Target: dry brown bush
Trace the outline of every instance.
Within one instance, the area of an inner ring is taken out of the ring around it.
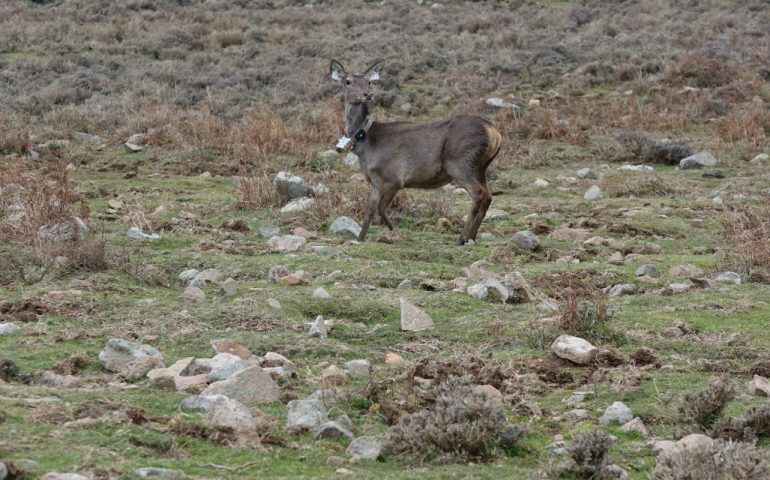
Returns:
[[[762,480],[770,477],[770,470],[766,453],[747,443],[737,443],[721,441],[717,441],[708,444],[702,443],[686,448],[679,448],[668,454],[659,456],[651,478],[655,480],[698,480],[709,479],[732,480]]]
[[[694,392],[688,392],[683,395],[679,410],[681,421],[694,431],[699,433],[708,432],[720,418],[724,409],[727,405],[735,396],[735,389],[721,380],[711,384],[705,390]]]
[[[770,281],[770,208],[765,206],[737,206],[728,213],[723,221],[724,229],[722,240],[726,247],[728,254],[727,260],[732,263],[752,280],[762,281],[766,282]]]
[[[748,147],[759,149],[765,148],[770,140],[770,111],[764,106],[752,105],[744,109],[734,112],[723,118],[717,120],[716,125],[716,130],[719,136],[724,140],[745,142]]]
[[[677,85],[684,85],[705,88],[719,87],[732,81],[736,72],[734,66],[728,61],[718,58],[708,58],[701,54],[692,54],[684,57],[675,64],[670,67],[666,73],[666,79],[670,84]]]

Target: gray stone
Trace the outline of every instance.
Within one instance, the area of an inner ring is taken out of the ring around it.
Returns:
[[[510,295],[508,290],[497,278],[489,277],[484,280],[484,284],[488,287],[488,293],[490,298],[501,301],[502,303],[506,303],[508,300]]]
[[[223,395],[193,395],[183,399],[180,404],[180,409],[193,412],[208,412],[212,409],[215,402],[222,399],[229,400]]]
[[[611,297],[614,297],[626,295],[631,295],[635,293],[637,289],[635,285],[631,284],[619,284],[607,287],[602,291]]]
[[[268,280],[273,283],[275,283],[281,278],[289,275],[290,271],[283,265],[274,265],[269,269],[268,274]]]
[[[643,265],[638,267],[635,273],[637,277],[638,276],[646,276],[654,278],[658,276],[657,268],[653,265]]]
[[[488,296],[488,287],[483,283],[479,283],[468,287],[466,292],[471,296],[480,300],[485,300]]]
[[[534,180],[533,184],[538,187],[548,187],[550,184],[547,180],[539,178],[538,178]]]
[[[71,144],[68,140],[64,139],[57,139],[55,140],[51,140],[47,142],[41,144],[37,144],[37,147],[41,149],[46,149],[57,150],[70,148]]]
[[[308,196],[308,188],[301,177],[296,176],[284,171],[277,174],[273,182],[275,190],[278,196],[285,199],[294,199],[303,198]]]
[[[329,246],[321,245],[314,245],[310,248],[316,255],[335,256],[341,256],[343,252],[338,249]]]
[[[346,450],[346,452],[349,456],[365,460],[375,460],[381,455],[383,447],[382,441],[375,437],[369,436],[362,436],[355,439],[351,442]]]
[[[39,480],[91,480],[91,478],[77,473],[73,473],[67,472],[68,473],[53,472],[49,472],[42,476]]]
[[[282,253],[287,253],[296,251],[306,244],[307,240],[303,237],[292,235],[284,235],[282,236],[275,236],[270,238],[267,243],[271,248],[274,251]]]
[[[345,157],[343,161],[345,165],[350,166],[357,166],[359,163],[359,158],[355,153],[351,152],[349,152]]]
[[[16,323],[12,322],[2,322],[0,325],[0,335],[11,335],[19,332],[21,329]]]
[[[682,169],[693,169],[707,167],[712,167],[717,165],[717,160],[710,152],[703,151],[685,158],[680,161],[679,166]]]
[[[591,169],[586,167],[586,168],[579,169],[576,173],[576,175],[579,179],[596,178],[596,176],[591,170]]]
[[[100,136],[83,132],[73,132],[73,138],[78,141],[82,143],[87,143],[93,145],[100,145],[104,143],[104,140]]]
[[[645,438],[649,436],[649,432],[643,422],[639,417],[636,417],[631,420],[627,422],[622,425],[621,430],[625,432],[637,432],[641,434]]]
[[[351,440],[354,438],[354,434],[339,421],[329,421],[322,424],[316,429],[314,437],[317,440],[327,438],[338,438],[345,437]]]
[[[551,345],[550,350],[559,357],[569,360],[579,365],[587,365],[592,362],[597,352],[597,348],[585,339],[565,334],[557,337]]]
[[[132,239],[139,240],[157,240],[162,238],[159,234],[148,232],[137,227],[130,227],[127,232],[127,236]]]
[[[401,331],[420,331],[434,328],[433,322],[429,315],[403,298],[400,298],[401,322]]]
[[[346,362],[345,367],[350,373],[351,375],[359,377],[368,377],[370,372],[371,364],[369,360],[363,359],[359,359]]]
[[[252,430],[256,429],[257,425],[257,421],[248,408],[239,401],[231,398],[218,398],[212,402],[211,406],[204,417],[206,421],[215,426],[232,428],[237,431]]]
[[[281,392],[280,388],[271,377],[258,366],[253,366],[237,372],[225,380],[215,382],[208,386],[201,394],[204,395],[223,395],[229,398],[245,403],[268,403],[276,401],[280,399]]]
[[[258,231],[260,235],[265,238],[270,238],[274,236],[278,236],[280,233],[280,228],[272,224],[268,223],[261,226]]]
[[[222,295],[227,296],[234,296],[237,292],[238,286],[238,282],[232,278],[228,278],[222,283],[221,290]]]
[[[602,199],[605,196],[599,186],[593,185],[586,191],[584,195],[584,199],[589,201]]]
[[[325,407],[322,401],[314,399],[306,399],[304,400],[293,400],[289,402],[287,406],[288,410],[287,415],[287,429],[303,428],[304,429],[316,429],[322,424],[329,421]]]
[[[629,477],[626,471],[621,467],[615,464],[610,464],[605,466],[602,470],[602,478],[609,480],[628,480]]]
[[[484,104],[491,107],[500,108],[507,108],[517,110],[519,110],[519,107],[513,103],[507,101],[501,98],[497,97],[489,97],[484,99]]]
[[[311,198],[298,198],[291,201],[281,208],[280,213],[289,213],[309,210],[313,208],[315,204],[314,200]]]
[[[163,358],[161,353],[156,349],[149,345],[139,344],[116,338],[111,338],[108,342],[105,349],[99,353],[99,359],[108,371],[119,373],[126,371],[132,362],[147,357],[152,357],[158,360],[162,363]]]
[[[178,277],[182,282],[186,285],[192,282],[196,277],[199,273],[199,271],[195,269],[187,269],[180,273]]]
[[[666,288],[668,292],[675,294],[687,292],[691,287],[691,285],[690,284],[680,283],[670,283]]]
[[[619,166],[618,170],[623,171],[638,171],[636,172],[645,171],[654,171],[653,167],[649,165],[624,165],[620,167]]]
[[[181,296],[184,301],[192,303],[202,303],[206,301],[206,296],[204,292],[199,288],[195,286],[191,285],[186,287]]]
[[[718,275],[715,280],[722,283],[732,283],[737,285],[741,285],[741,276],[735,272],[731,272],[727,271],[728,272],[723,272]]]
[[[332,297],[324,288],[320,287],[317,287],[313,292],[312,297],[316,299],[331,299]]]
[[[756,165],[762,165],[767,164],[770,157],[767,153],[762,153],[757,155],[750,160],[750,163]]]
[[[499,218],[503,218],[508,216],[508,213],[502,210],[498,209],[489,209],[486,213],[484,219],[485,220],[491,220]]]
[[[520,231],[513,234],[511,238],[514,244],[523,249],[531,251],[536,249],[539,245],[540,241],[537,235],[532,232],[528,230]]]
[[[140,478],[184,478],[184,473],[178,470],[156,467],[144,467],[133,470],[135,475]]]
[[[554,313],[559,311],[558,305],[554,302],[550,300],[546,299],[537,304],[536,307],[539,311],[546,313]]]
[[[274,352],[267,352],[264,356],[264,366],[274,367],[279,366],[285,367],[289,367],[293,368],[294,364],[289,359],[282,355],[278,353]]]
[[[339,235],[352,237],[356,237],[360,234],[361,228],[353,219],[345,216],[340,216],[333,221],[329,228],[330,232]]]
[[[310,338],[326,338],[328,333],[326,324],[322,316],[318,315],[314,321],[310,326],[309,333]]]
[[[72,388],[80,387],[82,384],[82,380],[76,376],[70,375],[59,375],[51,371],[45,371],[40,378],[40,384],[57,387]]]
[[[8,474],[8,470],[4,462],[0,460],[0,480],[4,480],[7,478]]]
[[[78,217],[73,217],[69,219],[62,219],[50,222],[38,229],[38,240],[43,242],[58,243],[70,241],[84,240],[88,233],[88,229],[84,221]]]
[[[614,422],[620,423],[621,425],[631,421],[634,417],[630,409],[622,402],[616,401],[606,408],[603,414],[600,418],[600,423],[604,425],[608,425]]]
[[[249,367],[249,364],[243,359],[235,355],[228,353],[219,353],[207,362],[210,367],[210,371],[208,372],[210,381],[215,382],[225,380],[237,372]]]
[[[199,288],[203,288],[206,284],[211,283],[215,283],[219,281],[221,274],[217,269],[209,268],[211,269],[206,269],[198,273],[189,283],[189,285],[195,287]]]
[[[748,390],[750,394],[763,396],[770,397],[770,381],[766,378],[759,375],[754,375],[752,380],[748,383]]]
[[[337,151],[333,149],[322,151],[319,155],[320,158],[325,161],[329,161],[333,160],[337,157],[338,153]]]

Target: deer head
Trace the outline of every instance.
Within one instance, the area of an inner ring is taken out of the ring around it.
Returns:
[[[340,81],[343,86],[345,102],[354,105],[367,103],[372,101],[374,97],[371,88],[371,82],[379,80],[384,64],[382,60],[377,60],[362,73],[355,71],[348,73],[342,64],[336,60],[332,60],[330,64],[330,74],[333,80]]]

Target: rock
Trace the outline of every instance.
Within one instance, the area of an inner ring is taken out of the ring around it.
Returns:
[[[536,308],[540,311],[546,313],[554,313],[560,311],[558,306],[553,300],[547,299],[537,303]]]
[[[308,399],[304,400],[293,400],[288,403],[287,424],[287,430],[310,429],[316,429],[322,424],[329,421],[325,407],[322,401],[314,399]]]
[[[0,461],[0,480],[6,480],[8,476],[8,469],[3,461]]]
[[[551,184],[548,181],[543,179],[538,178],[534,180],[533,185],[541,188],[547,187]]]
[[[270,238],[267,243],[271,248],[274,251],[282,253],[287,253],[296,251],[306,244],[307,240],[303,237],[292,235],[284,235],[282,236],[275,236]]]
[[[278,353],[274,352],[267,352],[264,357],[264,366],[273,367],[279,366],[288,367],[292,367],[295,365],[289,359],[282,355]]]
[[[215,402],[222,399],[229,400],[224,395],[192,395],[183,399],[180,404],[179,408],[186,411],[197,412],[209,412],[212,408]]]
[[[280,233],[280,229],[278,226],[268,223],[261,226],[258,231],[260,236],[266,238],[270,238],[274,236],[278,236]]]
[[[691,288],[691,284],[679,283],[670,283],[666,288],[666,292],[674,294],[677,294],[687,292]]]
[[[277,282],[279,278],[290,275],[288,268],[282,265],[275,265],[269,269],[268,274],[268,280],[273,283]]]
[[[310,248],[314,253],[318,255],[333,256],[340,256],[344,253],[336,248],[324,245],[314,245]]]
[[[383,447],[382,442],[375,437],[369,436],[362,436],[355,439],[351,442],[346,450],[346,454],[352,457],[364,460],[375,460],[381,455]]]
[[[344,164],[348,166],[357,166],[359,163],[359,157],[354,153],[353,152],[349,152],[345,157],[343,161]]]
[[[72,137],[79,142],[83,143],[87,143],[93,145],[100,145],[104,143],[103,139],[99,136],[83,132],[73,132]]]
[[[87,476],[82,475],[75,473],[69,473],[49,472],[42,476],[39,480],[91,480],[91,478]]]
[[[735,272],[731,272],[727,271],[728,272],[723,272],[718,275],[715,280],[721,283],[731,283],[737,285],[741,285],[741,276]]]
[[[2,322],[0,325],[0,335],[10,335],[18,333],[22,329],[16,323],[12,322]]]
[[[209,373],[209,377],[210,381],[215,382],[227,379],[235,373],[248,367],[250,365],[243,358],[229,353],[218,353],[209,362],[211,369]]]
[[[37,144],[37,147],[41,149],[60,150],[69,148],[71,145],[69,141],[64,139],[58,139],[54,140],[51,140],[47,142],[41,144]]]
[[[363,359],[357,359],[346,362],[345,367],[351,375],[358,377],[368,377],[370,373],[371,364],[369,360]]]
[[[221,290],[221,294],[224,296],[234,296],[237,292],[238,286],[238,282],[232,278],[228,278],[222,283]]]
[[[315,202],[312,198],[298,198],[291,201],[281,208],[280,213],[288,213],[302,211],[310,210],[314,206]]]
[[[638,267],[635,273],[637,277],[642,276],[647,276],[653,278],[658,276],[657,268],[653,265],[643,265]]]
[[[717,165],[717,160],[710,152],[703,151],[682,159],[679,164],[680,169],[694,169],[706,167],[712,167]]]
[[[499,218],[507,217],[508,213],[502,210],[498,209],[489,209],[486,213],[484,219],[485,220],[491,220]]]
[[[399,355],[395,353],[390,352],[385,355],[385,360],[384,358],[385,363],[391,365],[395,365],[404,363],[404,359]]]
[[[621,430],[625,432],[637,432],[641,434],[645,438],[649,437],[649,433],[646,427],[642,421],[639,417],[636,417],[631,420],[625,423],[621,426]]]
[[[186,357],[177,361],[169,367],[164,367],[151,370],[146,374],[150,380],[161,377],[171,377],[188,374],[194,369],[195,357]]]
[[[594,174],[591,170],[591,169],[586,167],[581,169],[577,170],[576,175],[579,179],[585,179],[592,178],[590,179],[596,178],[596,174]]]
[[[484,104],[491,107],[500,108],[508,108],[518,110],[519,108],[518,106],[501,98],[497,97],[489,97],[484,99]]]
[[[748,384],[748,389],[750,394],[763,396],[770,397],[770,381],[766,378],[759,375],[754,375],[752,380]]]
[[[313,298],[320,299],[331,299],[332,297],[324,288],[320,287],[317,287],[313,292]]]
[[[45,385],[68,388],[76,388],[82,386],[82,379],[72,375],[59,375],[50,371],[45,371],[40,378],[40,383]]]
[[[690,222],[691,226],[695,228],[704,228],[705,224],[704,220],[699,218],[694,218],[690,220]]]
[[[37,237],[39,241],[46,243],[56,243],[71,242],[79,240],[83,240],[87,237],[88,229],[84,221],[78,217],[72,217],[69,219],[62,219],[50,222],[38,229]]]
[[[206,301],[206,296],[204,292],[199,288],[195,286],[187,286],[181,295],[181,299],[187,302],[192,303],[202,303]]]
[[[407,290],[413,288],[413,284],[411,280],[407,279],[406,279],[402,281],[401,281],[396,288],[399,290]]]
[[[98,358],[103,364],[106,370],[124,375],[131,374],[126,378],[135,378],[143,376],[151,369],[156,367],[158,364],[163,367],[163,358],[160,352],[154,348],[148,345],[139,344],[116,338],[111,338],[108,342],[105,349],[101,351]],[[131,362],[139,362],[132,368]],[[141,365],[141,368],[135,368]],[[140,370],[142,374],[138,374]]]
[[[357,238],[361,231],[361,227],[351,218],[344,216],[340,216],[335,219],[329,227],[329,231],[334,234]]]
[[[329,388],[334,387],[346,385],[347,381],[344,372],[334,365],[331,365],[324,370],[321,375],[321,385],[325,388]]]
[[[508,300],[510,295],[508,289],[499,281],[495,278],[489,277],[484,281],[484,285],[488,287],[488,293],[491,299],[502,301],[502,303],[506,303]]]
[[[204,418],[209,423],[218,427],[228,427],[238,431],[247,431],[256,429],[258,423],[249,409],[238,400],[221,396],[212,401]]]
[[[615,464],[609,464],[604,467],[601,472],[603,479],[610,480],[628,480],[629,478],[628,473],[621,467]]]
[[[641,247],[639,251],[640,254],[653,255],[661,254],[662,248],[660,245],[653,243],[648,243]]]
[[[548,235],[548,238],[561,241],[572,242],[583,242],[593,236],[589,230],[582,228],[570,228],[566,227],[564,228],[560,228],[553,231]]]
[[[609,263],[613,265],[623,265],[624,263],[624,257],[622,253],[618,251],[616,251],[608,257],[608,263]]]
[[[602,291],[611,297],[614,297],[626,295],[631,295],[635,293],[637,289],[635,285],[631,284],[619,284],[607,287]]]
[[[281,171],[276,176],[273,183],[274,185],[275,191],[279,198],[286,200],[293,199],[298,199],[308,197],[308,188],[301,177],[295,176],[285,171]]]
[[[281,392],[280,389],[273,379],[258,366],[252,366],[237,372],[225,380],[215,382],[208,386],[202,393],[204,395],[223,395],[229,398],[245,403],[269,403],[279,400]]]
[[[539,238],[532,232],[528,230],[524,230],[515,233],[511,238],[512,242],[520,248],[531,251],[536,249],[539,246],[540,242]]]
[[[603,414],[600,418],[600,423],[604,425],[608,425],[614,422],[625,424],[629,422],[634,418],[629,408],[623,402],[616,401],[606,408]]]
[[[403,298],[400,298],[401,322],[401,331],[420,331],[434,328],[433,322],[429,315]]]
[[[169,469],[165,468],[153,467],[144,467],[133,470],[135,475],[140,478],[184,478],[184,473],[178,470]]]
[[[480,300],[486,299],[488,295],[488,287],[482,283],[478,283],[467,288],[467,293],[471,296]]]
[[[624,165],[620,167],[618,167],[618,170],[623,171],[654,171],[653,167],[649,165]]]
[[[530,286],[521,273],[517,271],[505,275],[503,282],[509,293],[508,303],[525,303],[533,301],[535,297]]]
[[[272,308],[280,310],[282,307],[281,303],[276,299],[271,297],[270,297],[266,299],[266,304]]]
[[[668,275],[672,277],[676,277],[685,276],[689,277],[702,275],[703,271],[698,267],[694,265],[688,264],[684,264],[671,267],[668,271]]]
[[[228,353],[244,359],[249,359],[253,356],[247,348],[230,339],[219,339],[215,340],[211,340],[210,344],[215,354]]]
[[[127,232],[127,236],[132,239],[141,240],[157,240],[162,238],[159,234],[148,232],[144,230],[137,227],[130,227]]]
[[[318,315],[310,327],[309,334],[310,338],[327,338],[327,328],[322,315]]]
[[[327,438],[338,438],[345,437],[350,440],[354,440],[354,435],[343,423],[339,421],[331,421],[322,423],[316,430],[314,437],[317,440]]]
[[[215,283],[219,281],[221,274],[218,270],[213,268],[211,269],[206,269],[198,273],[188,285],[199,288],[203,288],[206,284],[211,283]]]
[[[333,149],[329,149],[320,153],[319,156],[322,160],[326,161],[330,161],[336,159],[338,154],[338,152],[337,151]]]
[[[757,165],[763,165],[767,164],[770,157],[767,153],[762,153],[753,157],[749,162],[750,164]]]
[[[180,273],[178,277],[182,282],[186,285],[193,281],[199,273],[199,271],[195,269],[187,269]]]
[[[696,449],[711,449],[714,445],[716,441],[703,434],[690,434],[675,442],[665,440],[656,442],[653,447],[653,452],[656,453],[657,461],[662,462],[670,456],[685,450]]]
[[[599,186],[593,185],[586,191],[584,195],[584,199],[589,201],[602,199],[605,196]]]
[[[577,408],[565,413],[564,416],[567,419],[574,422],[579,422],[585,420],[589,417],[589,411],[585,409]]]
[[[565,334],[560,336],[555,339],[550,348],[557,356],[571,361],[579,365],[587,365],[592,362],[598,350],[589,342],[584,339]]]

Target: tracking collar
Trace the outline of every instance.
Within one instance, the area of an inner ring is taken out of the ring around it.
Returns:
[[[346,135],[339,139],[335,148],[337,151],[341,152],[345,150],[349,150],[353,148],[355,142],[360,142],[365,140],[371,127],[374,123],[371,117],[369,117],[366,122],[364,126],[351,138]]]

